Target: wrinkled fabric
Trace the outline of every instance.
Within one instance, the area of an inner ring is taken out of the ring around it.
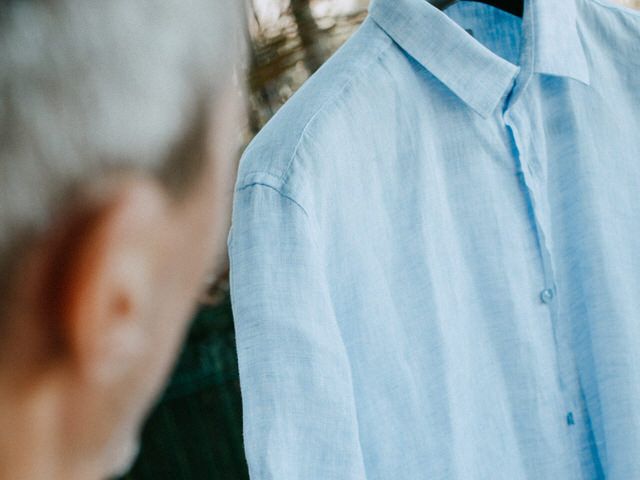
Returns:
[[[247,148],[240,165],[230,237],[231,290],[236,329],[244,418],[244,440],[252,480],[406,479],[596,479],[627,480],[640,478],[640,12],[599,0],[526,0],[523,19],[479,2],[460,2],[442,12],[423,0],[374,0],[369,15],[355,35],[297,92]]]

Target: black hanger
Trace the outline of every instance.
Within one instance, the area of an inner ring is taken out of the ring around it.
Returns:
[[[474,1],[478,1],[501,9],[516,16],[522,17],[524,8],[524,0],[471,0]],[[452,4],[457,3],[457,0],[429,0],[431,4],[442,10]]]

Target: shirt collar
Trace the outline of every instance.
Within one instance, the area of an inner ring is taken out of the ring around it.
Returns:
[[[460,26],[426,0],[373,0],[370,10],[370,16],[395,42],[443,83],[474,110],[485,118],[491,114],[511,87],[513,81],[521,68],[534,72],[569,77],[589,85],[589,72],[585,54],[577,29],[577,17],[575,0],[525,0],[523,20],[523,43],[522,66],[518,67],[495,54],[470,35]]]

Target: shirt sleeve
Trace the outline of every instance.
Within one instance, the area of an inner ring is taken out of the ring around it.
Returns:
[[[231,292],[237,343],[242,396],[245,450],[252,480],[333,480],[365,479],[349,360],[333,310],[318,244],[309,217],[301,206],[275,189],[264,185],[252,185],[236,192],[232,229],[229,238],[231,269]]]

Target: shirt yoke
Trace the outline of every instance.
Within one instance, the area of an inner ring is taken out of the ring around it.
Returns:
[[[261,184],[277,190],[282,194],[297,202],[306,182],[293,167],[308,136],[313,136],[314,131],[323,129],[328,117],[320,114],[327,111],[336,101],[346,99],[358,89],[348,88],[368,74],[368,70],[389,48],[394,42],[368,17],[346,43],[313,75],[304,84],[278,111],[251,142],[243,154],[240,162],[236,186],[237,191],[242,190],[252,185]]]

